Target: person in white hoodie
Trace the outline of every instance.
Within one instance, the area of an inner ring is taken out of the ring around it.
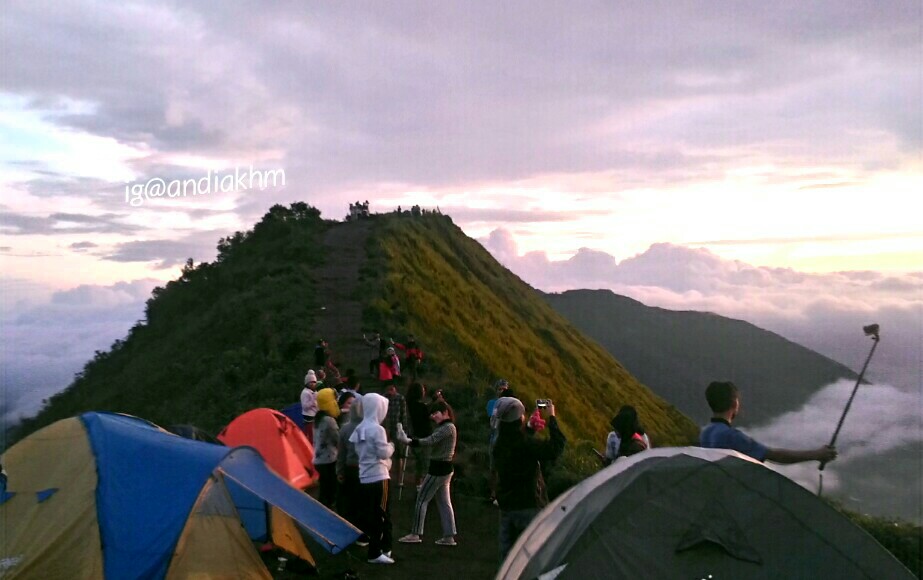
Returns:
[[[385,430],[381,424],[387,416],[388,400],[379,394],[371,393],[362,396],[363,418],[349,439],[355,446],[359,461],[360,503],[365,523],[362,528],[369,537],[368,562],[379,564],[394,564],[391,557],[392,543],[392,526],[390,517],[389,494],[391,459],[394,452],[394,445],[388,441]]]

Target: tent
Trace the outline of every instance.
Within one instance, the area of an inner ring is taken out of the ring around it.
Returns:
[[[596,578],[744,578],[748,579],[791,578],[867,578],[912,579],[913,574],[863,530],[819,498],[782,475],[734,451],[688,447],[654,449],[617,461],[564,493],[537,515],[510,551],[496,578],[500,579],[589,580]]]
[[[171,425],[166,427],[165,429],[170,432],[185,438],[200,441],[222,445],[214,437],[205,431],[193,425],[188,425],[183,424],[179,425]]]
[[[261,504],[268,515],[271,540],[278,546],[302,558],[311,559],[298,527],[330,553],[338,553],[359,537],[359,531],[269,470],[257,452],[249,447],[230,448],[181,438],[145,421],[124,414],[88,413],[46,426],[7,450],[1,460],[8,474],[8,488],[0,498],[0,578],[92,578],[145,579],[202,577],[217,578],[270,578],[242,522],[238,502],[247,510]]]
[[[302,406],[300,402],[296,402],[281,409],[280,412],[293,421],[302,431],[304,427],[304,417],[302,413]]]
[[[317,473],[313,465],[313,447],[304,434],[293,422],[280,412],[266,408],[259,408],[247,412],[237,417],[217,435],[217,439],[228,446],[250,446],[258,450],[269,466],[292,485],[301,489],[309,488],[317,479]]]

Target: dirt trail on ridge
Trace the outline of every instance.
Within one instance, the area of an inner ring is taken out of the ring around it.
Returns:
[[[326,260],[313,279],[316,286],[316,296],[321,309],[317,312],[311,335],[312,348],[321,337],[327,341],[332,352],[333,361],[340,363],[339,368],[344,375],[348,368],[354,368],[360,377],[367,377],[370,349],[363,340],[361,327],[363,303],[355,297],[360,279],[360,270],[366,261],[365,244],[371,229],[369,220],[334,224],[325,234],[322,241]]]

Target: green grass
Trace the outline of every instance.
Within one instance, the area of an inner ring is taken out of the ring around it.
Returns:
[[[432,214],[420,217],[386,216],[377,221],[369,242],[370,256],[366,292],[374,297],[365,312],[365,325],[392,329],[396,336],[414,332],[426,350],[428,371],[442,382],[441,386],[469,386],[481,393],[497,378],[509,378],[517,395],[527,404],[537,398],[552,398],[566,433],[575,440],[589,440],[600,446],[609,430],[608,421],[622,404],[633,404],[656,445],[688,444],[697,438],[698,427],[665,401],[649,391],[598,345],[584,337],[543,301],[533,289],[499,265],[481,245],[466,236],[447,217]]]

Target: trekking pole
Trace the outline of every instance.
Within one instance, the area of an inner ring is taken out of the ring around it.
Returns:
[[[880,340],[880,328],[879,324],[872,324],[863,327],[864,334],[871,337],[873,341],[873,345],[861,370],[855,385],[839,420],[828,447],[833,447],[846,418],[871,359]],[[823,487],[823,472],[827,462],[821,462],[819,468],[820,476],[819,483],[818,496],[822,495]]]
[[[405,475],[407,458],[409,453],[409,445],[403,445],[402,455],[399,461],[399,471],[400,471],[398,488],[399,488],[398,500],[400,501],[402,497],[402,493],[404,485],[404,477]]]

